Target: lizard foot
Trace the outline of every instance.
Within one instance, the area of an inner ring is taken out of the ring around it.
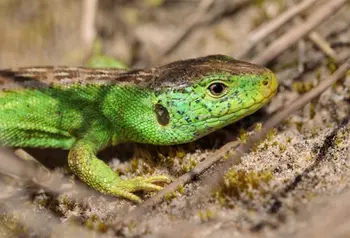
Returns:
[[[142,202],[141,198],[134,194],[135,191],[158,191],[163,188],[156,183],[168,183],[172,181],[169,178],[163,175],[152,176],[147,178],[142,177],[138,177],[131,179],[121,180],[117,173],[116,173],[105,163],[97,158],[95,154],[94,144],[88,141],[80,140],[71,149],[68,156],[68,163],[73,172],[83,181],[92,187],[101,192],[109,195],[122,197],[138,203]]]
[[[158,176],[154,176],[146,178],[142,177],[138,177],[131,179],[124,180],[120,180],[114,185],[116,186],[111,185],[111,187],[107,193],[116,196],[122,197],[128,199],[137,203],[141,203],[142,201],[143,200],[132,192],[139,191],[159,191],[164,188],[163,187],[155,184],[153,183],[170,183],[171,179],[166,176],[162,175],[156,175]]]

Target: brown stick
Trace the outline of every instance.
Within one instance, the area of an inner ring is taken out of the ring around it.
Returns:
[[[339,60],[337,55],[335,51],[331,48],[330,44],[316,32],[312,31],[308,36],[308,38],[324,52],[327,56],[332,58],[333,59],[337,61]]]
[[[82,199],[88,196],[94,195],[99,196],[100,194],[84,185],[78,181],[75,182],[74,187],[69,179],[64,177],[60,172],[50,171],[38,162],[26,161],[17,157],[13,155],[10,150],[6,149],[0,147],[0,173],[30,181],[40,187],[44,188],[45,190],[59,194],[65,192],[74,192],[74,195],[72,195],[72,199]],[[69,184],[72,186],[67,186]]]

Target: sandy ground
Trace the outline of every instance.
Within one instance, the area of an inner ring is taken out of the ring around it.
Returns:
[[[51,232],[59,236],[72,236],[97,231],[96,236],[117,237],[310,237],[350,237],[350,103],[350,74],[282,123],[262,142],[242,158],[240,163],[231,168],[224,186],[204,194],[201,189],[208,181],[198,178],[171,196],[145,216],[140,223],[129,224],[115,234],[110,228],[118,220],[136,206],[128,201],[93,195],[74,202],[70,198],[71,194],[55,194],[36,187],[32,188],[11,180],[6,176],[2,176],[1,183],[14,184],[29,197],[33,204],[27,207],[29,221],[34,213],[57,226]],[[232,7],[240,1],[233,1],[221,15],[196,27],[170,55],[158,57],[196,11],[199,1],[166,1],[159,6],[153,1],[100,1],[96,21],[96,34],[100,37],[104,52],[132,66],[141,67],[187,58],[219,53],[233,55],[243,47],[250,32],[264,22],[275,17],[290,7],[292,1],[272,1],[244,4],[238,8]],[[188,145],[167,147],[127,144],[103,151],[100,156],[125,177],[160,173],[168,175],[175,179],[193,167],[226,142],[234,140],[237,133],[279,109],[286,107],[309,87],[315,86],[331,73],[332,65],[322,51],[307,40],[303,40],[280,55],[269,66],[278,76],[280,84],[279,91],[271,103],[255,114],[238,123]],[[0,31],[5,33],[0,36],[0,67],[58,64],[82,65],[87,54],[85,46],[81,43],[80,26],[81,12],[80,1],[39,1],[34,4],[17,0],[0,2]],[[327,40],[339,56],[344,58],[350,56],[350,7],[348,3],[324,23],[314,30]],[[16,212],[7,211],[0,213],[0,233],[4,236],[41,235],[39,226],[31,227],[27,231],[28,224],[16,221]],[[28,151],[46,166],[70,176],[65,158],[67,153],[57,150],[37,150]],[[255,48],[256,54],[281,33],[274,33]],[[72,231],[66,227],[71,224],[78,225],[82,230]],[[216,1],[213,10],[222,8],[223,1]],[[294,23],[289,23],[278,31],[283,32],[292,27]],[[217,168],[213,166],[203,175],[214,174]],[[146,199],[153,194],[139,194]]]

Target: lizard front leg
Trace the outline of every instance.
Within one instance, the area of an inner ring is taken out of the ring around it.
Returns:
[[[158,191],[162,189],[162,187],[154,184],[159,182],[168,183],[171,181],[168,177],[160,175],[147,178],[137,177],[133,179],[123,180],[105,163],[96,157],[97,150],[94,148],[94,144],[86,139],[83,139],[76,142],[71,149],[68,156],[68,163],[73,172],[83,181],[95,189],[103,193],[115,196],[123,197],[132,201],[140,203],[142,200],[132,192],[143,190],[146,191]]]

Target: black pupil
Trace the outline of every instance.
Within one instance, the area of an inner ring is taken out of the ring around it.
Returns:
[[[219,83],[215,83],[210,86],[210,90],[212,94],[216,95],[220,94],[224,91],[225,87],[223,84]]]

